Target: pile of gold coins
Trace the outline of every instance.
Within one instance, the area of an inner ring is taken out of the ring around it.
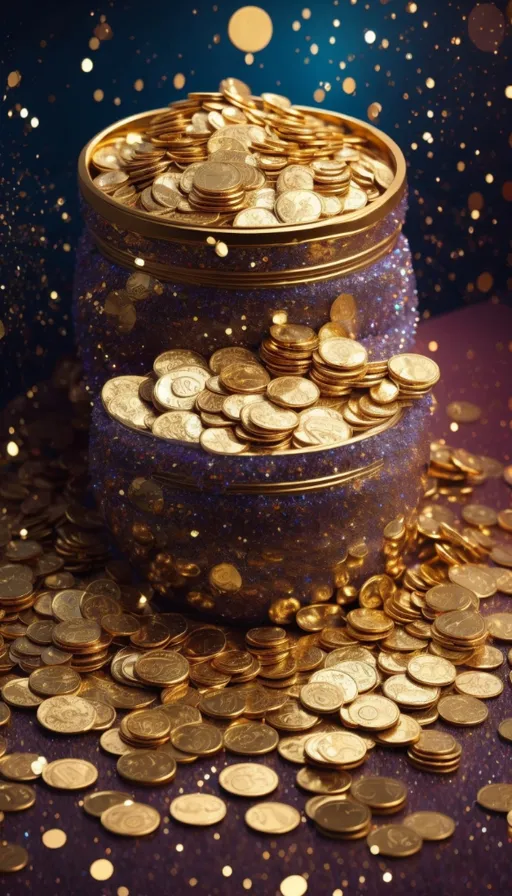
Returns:
[[[246,84],[234,78],[225,78],[216,93],[190,93],[187,99],[171,104],[167,111],[155,115],[143,129],[112,137],[100,144],[92,154],[91,163],[94,185],[120,203],[179,224],[260,228],[302,224],[355,212],[378,199],[392,184],[394,177],[393,163],[388,155],[347,123],[327,124],[319,115],[299,110],[285,97],[270,92],[255,98]]]
[[[244,815],[249,828],[273,837],[295,829],[302,821],[298,808],[272,796],[279,787],[279,776],[262,758],[275,753],[297,767],[296,787],[307,795],[303,810],[321,835],[348,841],[365,838],[372,855],[405,857],[418,851],[424,842],[450,838],[456,824],[445,814],[419,809],[396,824],[376,824],[374,819],[407,810],[407,787],[398,778],[360,774],[371,752],[401,751],[405,761],[426,774],[453,775],[464,761],[464,749],[453,735],[436,727],[437,720],[458,729],[485,724],[490,700],[499,700],[504,683],[494,672],[512,659],[512,611],[493,611],[494,594],[512,595],[511,513],[475,502],[473,488],[488,477],[512,477],[496,460],[434,444],[427,495],[413,528],[398,518],[387,526],[384,559],[387,572],[370,577],[359,590],[339,586],[332,599],[299,608],[289,627],[271,623],[245,631],[201,622],[174,612],[158,612],[148,583],[134,584],[124,562],[106,559],[105,536],[95,512],[83,505],[87,487],[85,460],[79,449],[69,452],[72,434],[80,440],[81,427],[61,400],[61,417],[50,429],[33,425],[41,412],[25,397],[18,411],[25,419],[18,459],[0,473],[2,499],[0,589],[0,806],[8,827],[9,813],[30,809],[44,795],[32,786],[41,778],[51,790],[82,792],[83,808],[107,831],[128,837],[149,835],[161,826],[161,813],[153,806],[135,800],[128,785],[167,788],[183,774],[179,767],[217,755],[218,782],[225,798],[206,792],[177,793],[166,811],[179,824],[203,826],[220,823],[230,810],[230,795],[252,800]],[[32,713],[41,729],[74,741],[70,756],[50,761],[17,738],[16,713]],[[119,789],[91,790],[99,775],[93,760],[77,757],[76,741],[85,734],[98,737],[102,752],[115,758]],[[483,809],[504,814],[512,826],[512,785],[505,780],[481,786],[475,798]],[[6,841],[0,843],[0,870],[17,871],[30,861],[26,848]],[[212,588],[236,579],[237,569],[223,564],[209,572]],[[512,719],[502,718],[496,734],[512,744]],[[73,545],[84,544],[83,553],[63,549],[73,535]],[[41,439],[51,441],[48,460]],[[454,513],[456,489],[461,519]]]
[[[364,346],[345,336],[318,337],[314,330],[303,325],[283,324],[272,326],[260,349],[261,364],[254,353],[243,347],[227,347],[215,351],[208,362],[201,355],[186,349],[169,350],[156,357],[152,373],[147,376],[120,376],[107,381],[102,390],[103,407],[112,418],[135,430],[147,432],[165,440],[200,445],[205,451],[215,454],[271,453],[297,449],[342,445],[358,432],[367,433],[398,421],[402,408],[426,394],[439,379],[439,367],[430,358],[415,354],[398,354],[387,361],[369,361]]]

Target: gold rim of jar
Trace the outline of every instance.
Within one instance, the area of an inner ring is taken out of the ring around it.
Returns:
[[[370,135],[374,143],[389,154],[395,170],[395,176],[390,186],[379,199],[362,209],[342,217],[334,217],[320,222],[271,228],[251,228],[219,227],[215,225],[197,226],[177,226],[173,221],[164,221],[146,212],[125,206],[101,191],[94,185],[90,172],[92,154],[101,142],[116,136],[121,136],[134,128],[135,123],[140,126],[157,114],[167,111],[168,106],[128,117],[108,127],[96,135],[83,149],[79,156],[78,169],[79,187],[84,200],[107,221],[125,230],[135,232],[147,238],[190,244],[202,244],[206,235],[216,235],[220,238],[229,236],[230,247],[287,245],[340,236],[354,235],[367,229],[382,219],[399,204],[406,190],[406,163],[402,152],[397,144],[383,132],[373,126],[353,117],[305,106],[296,106],[301,111],[315,114],[328,123],[338,124],[343,121],[349,124],[355,134]]]

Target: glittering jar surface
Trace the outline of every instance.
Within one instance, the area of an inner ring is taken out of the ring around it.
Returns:
[[[129,429],[108,417],[99,403],[94,409],[90,461],[96,500],[120,548],[161,593],[168,595],[173,605],[195,607],[207,616],[243,622],[262,621],[275,602],[293,598],[304,604],[332,596],[335,585],[335,568],[346,559],[347,551],[364,540],[369,551],[362,562],[354,563],[348,580],[352,584],[380,569],[384,526],[399,514],[408,517],[416,506],[428,457],[428,429],[431,401],[428,397],[407,408],[396,427],[344,446],[318,451],[272,455],[210,456],[198,447],[165,442]],[[213,594],[207,583],[210,569],[221,562],[234,565],[242,577],[242,587],[235,593]],[[324,488],[317,480],[339,474],[350,478],[340,484]]]

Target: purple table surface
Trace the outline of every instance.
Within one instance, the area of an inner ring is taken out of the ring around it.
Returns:
[[[115,758],[101,752],[96,734],[64,739],[44,733],[31,713],[16,712],[9,728],[1,731],[7,737],[9,750],[35,751],[51,759],[68,756],[88,758],[100,769],[96,789],[120,789],[154,805],[164,817],[160,829],[149,838],[132,841],[110,835],[81,808],[82,794],[52,792],[43,782],[36,782],[37,803],[30,811],[6,816],[1,829],[2,838],[27,846],[31,862],[23,872],[0,876],[2,896],[30,893],[117,896],[144,896],[151,893],[237,894],[247,892],[258,896],[279,894],[281,882],[291,875],[303,875],[308,893],[323,896],[388,893],[457,894],[501,893],[510,891],[511,846],[505,815],[489,815],[476,804],[477,790],[486,783],[512,780],[512,745],[498,739],[498,721],[512,715],[512,687],[509,680],[510,667],[506,661],[498,672],[506,684],[502,696],[488,701],[489,719],[479,728],[453,730],[464,747],[460,770],[453,776],[439,776],[414,770],[403,753],[376,748],[354,778],[372,773],[396,776],[408,783],[408,811],[431,809],[446,812],[458,822],[454,837],[442,843],[425,843],[419,855],[401,861],[372,857],[364,840],[350,843],[322,838],[304,815],[300,828],[282,837],[263,836],[246,829],[243,814],[252,801],[224,795],[229,809],[223,822],[211,828],[184,828],[168,818],[168,803],[178,794],[200,790],[218,794],[217,771],[238,759],[225,753],[189,766],[180,766],[173,784],[154,789],[130,788],[116,773]],[[442,379],[436,390],[438,409],[433,425],[435,435],[449,443],[510,462],[511,448],[510,424],[512,369],[509,340],[512,336],[512,311],[499,306],[481,305],[422,323],[416,349],[434,357],[441,367]],[[273,797],[303,809],[307,796],[293,783],[298,768],[273,755],[263,759],[279,773],[280,784]],[[482,417],[476,424],[463,424],[453,433],[445,409],[449,400],[469,399],[484,408]],[[476,490],[477,500],[501,509],[510,505],[511,492],[503,480],[491,480]],[[92,861],[106,857],[115,867],[109,881],[95,881],[89,871]],[[54,827],[67,833],[66,845],[53,851],[42,845],[41,834]],[[483,610],[512,609],[512,598],[503,596],[489,600]],[[400,821],[404,811],[390,818],[374,816],[374,822]]]

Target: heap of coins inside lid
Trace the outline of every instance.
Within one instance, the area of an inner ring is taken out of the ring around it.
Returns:
[[[335,321],[323,326],[318,334],[308,326],[289,324],[274,325],[260,347],[259,356],[244,347],[227,347],[215,351],[208,361],[202,356],[186,349],[175,349],[164,352],[156,358],[152,372],[146,376],[120,376],[107,381],[102,390],[103,406],[112,418],[135,430],[152,433],[162,439],[200,445],[206,451],[213,454],[278,453],[296,449],[331,447],[345,443],[355,434],[376,432],[397,422],[404,407],[426,394],[439,379],[439,367],[432,359],[411,352],[394,356],[387,361],[369,361],[365,347],[345,336],[343,327]]]
[[[427,775],[446,775],[446,788],[456,788],[465,750],[457,731],[485,724],[485,736],[512,743],[512,718],[490,722],[488,706],[503,694],[503,664],[512,665],[512,613],[505,606],[512,592],[512,511],[478,503],[473,490],[488,478],[503,478],[512,487],[512,470],[492,458],[434,443],[425,500],[413,526],[398,518],[386,526],[382,573],[366,580],[360,589],[346,584],[349,570],[363,561],[361,547],[338,565],[331,593],[319,593],[315,602],[302,608],[292,597],[276,602],[268,625],[246,630],[208,624],[178,613],[159,612],[151,582],[135,582],[127,565],[109,557],[107,536],[96,513],[87,506],[86,454],[82,450],[89,401],[67,368],[56,379],[57,387],[40,386],[18,399],[10,417],[18,442],[18,456],[0,472],[2,515],[0,534],[0,811],[5,815],[0,852],[0,871],[20,871],[30,859],[25,845],[9,841],[9,813],[28,810],[38,800],[50,811],[53,790],[70,793],[59,812],[85,812],[98,819],[98,838],[102,829],[128,837],[148,835],[160,828],[161,813],[172,817],[165,824],[216,825],[243,805],[247,826],[272,838],[299,827],[302,810],[321,835],[349,841],[365,837],[371,855],[405,857],[453,834],[455,821],[425,805],[411,814],[406,783],[385,771],[390,751],[399,751],[407,762]],[[512,780],[505,766],[494,783],[467,781],[460,797],[476,821],[481,810],[501,813],[512,827]],[[96,737],[112,763],[109,791],[95,788],[98,770],[93,759],[79,756],[82,736]],[[215,595],[238,580],[236,567],[222,564],[210,570],[208,587]],[[266,756],[277,753],[297,768],[295,795],[280,785],[279,764],[266,765]],[[203,788],[182,792],[186,777],[182,765],[209,760]],[[48,761],[38,729],[58,734],[60,744],[69,744],[68,756]],[[33,713],[31,736],[20,739],[17,715]],[[365,774],[365,764],[373,750],[380,753],[380,775]],[[161,801],[153,792],[150,804],[131,792],[140,785],[161,790]],[[460,421],[475,408],[463,402],[448,406]],[[70,379],[72,403],[66,402],[62,386]],[[215,775],[223,797],[209,791]],[[450,733],[435,726],[438,718],[452,726]]]
[[[327,123],[318,115],[298,109],[285,97],[270,92],[255,98],[246,84],[234,78],[225,78],[216,93],[190,93],[187,99],[172,103],[166,111],[156,114],[143,129],[108,137],[92,153],[91,170],[95,186],[122,204],[178,224],[268,228],[283,225],[297,225],[350,214],[377,200],[392,184],[394,177],[393,163],[389,156],[367,137],[353,131],[349,122],[338,124]]]

